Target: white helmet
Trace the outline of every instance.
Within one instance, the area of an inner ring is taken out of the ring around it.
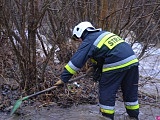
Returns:
[[[87,31],[96,31],[101,29],[95,29],[95,27],[93,27],[91,23],[86,21],[84,22],[82,22],[78,24],[78,25],[74,27],[73,31],[73,35],[71,36],[77,36],[75,37],[80,38],[85,30],[87,29]]]

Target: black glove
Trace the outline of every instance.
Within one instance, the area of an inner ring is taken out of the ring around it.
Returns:
[[[93,74],[93,81],[96,82],[100,81],[102,72],[102,69],[98,68],[96,68]]]

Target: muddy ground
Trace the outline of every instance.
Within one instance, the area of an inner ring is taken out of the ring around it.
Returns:
[[[8,114],[1,113],[1,115],[0,119],[3,120],[105,120],[105,118],[100,115],[98,105],[92,105],[88,104],[84,105],[73,106],[69,108],[61,108],[55,104],[47,107],[43,107],[29,106],[24,107],[20,109],[12,116],[8,116]],[[140,117],[140,120],[155,120],[156,116],[160,116],[160,109],[158,106],[146,104],[141,104],[139,119]],[[123,105],[123,102],[117,101],[116,103],[116,107],[115,120],[125,120],[125,119],[127,115],[125,111],[125,109]]]
[[[98,100],[97,83],[93,82],[88,79],[81,79],[77,84],[81,86],[78,86],[72,83],[57,89],[51,91],[46,93],[22,102],[22,103],[20,107],[13,116],[10,116],[10,112],[13,107],[15,102],[19,99],[19,93],[18,89],[16,90],[12,90],[9,85],[5,85],[1,88],[0,105],[0,120],[104,120],[106,119],[100,115],[99,111]],[[157,92],[159,93],[159,87],[151,86],[150,86],[148,90],[146,85],[150,84],[147,77],[147,83],[149,84],[143,84],[146,80],[141,78],[140,82],[139,91],[140,113],[140,120],[156,120],[156,116],[160,116],[160,99],[158,94],[154,94]],[[123,103],[121,90],[119,90],[117,94],[116,101],[116,105],[115,120],[125,120],[126,116],[127,116]],[[151,82],[153,83],[153,81],[150,81]],[[151,89],[154,88],[156,89]]]

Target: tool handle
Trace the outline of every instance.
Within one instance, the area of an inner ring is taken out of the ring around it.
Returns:
[[[69,80],[68,83],[71,83],[75,81],[79,80],[87,75],[85,74],[82,75],[77,77]]]
[[[53,86],[51,87],[46,89],[38,92],[30,95],[26,97],[28,98],[27,99],[31,97],[36,96],[45,92],[49,91],[58,87],[59,86]],[[75,81],[79,80],[87,75],[85,74],[82,75],[77,77],[69,80],[68,83],[71,83]]]

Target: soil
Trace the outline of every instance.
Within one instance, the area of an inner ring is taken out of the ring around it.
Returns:
[[[21,106],[17,110],[14,115],[10,116],[10,112],[13,107],[14,103],[19,99],[19,95],[20,95],[19,89],[11,89],[11,86],[8,84],[4,84],[1,88],[0,103],[1,101],[0,108],[0,120],[105,120],[105,119],[99,112],[98,100],[97,83],[96,83],[92,81],[92,82],[88,79],[82,79],[75,84],[75,83],[69,84],[66,86],[61,87],[57,89],[38,96],[22,102]],[[140,91],[145,91],[140,89],[139,97],[140,107],[140,114],[139,116],[140,120],[158,120],[158,116],[160,116],[160,103],[159,96],[155,96],[150,94],[149,95]],[[119,90],[116,99],[115,120],[126,120],[127,116],[127,114],[124,107],[121,90]]]
[[[27,106],[20,109],[12,116],[10,116],[6,113],[7,114],[1,113],[0,119],[3,120],[105,120],[105,118],[101,116],[101,115],[99,112],[99,106],[97,105],[93,105],[89,104],[74,106],[67,108],[62,108],[56,105],[57,104],[52,104],[52,105],[45,107]],[[156,120],[155,118],[158,116],[160,116],[160,108],[155,106],[145,104],[141,104],[140,110],[140,114],[139,116],[140,120]],[[116,101],[116,105],[115,120],[126,120],[127,116],[123,103],[124,102]]]

